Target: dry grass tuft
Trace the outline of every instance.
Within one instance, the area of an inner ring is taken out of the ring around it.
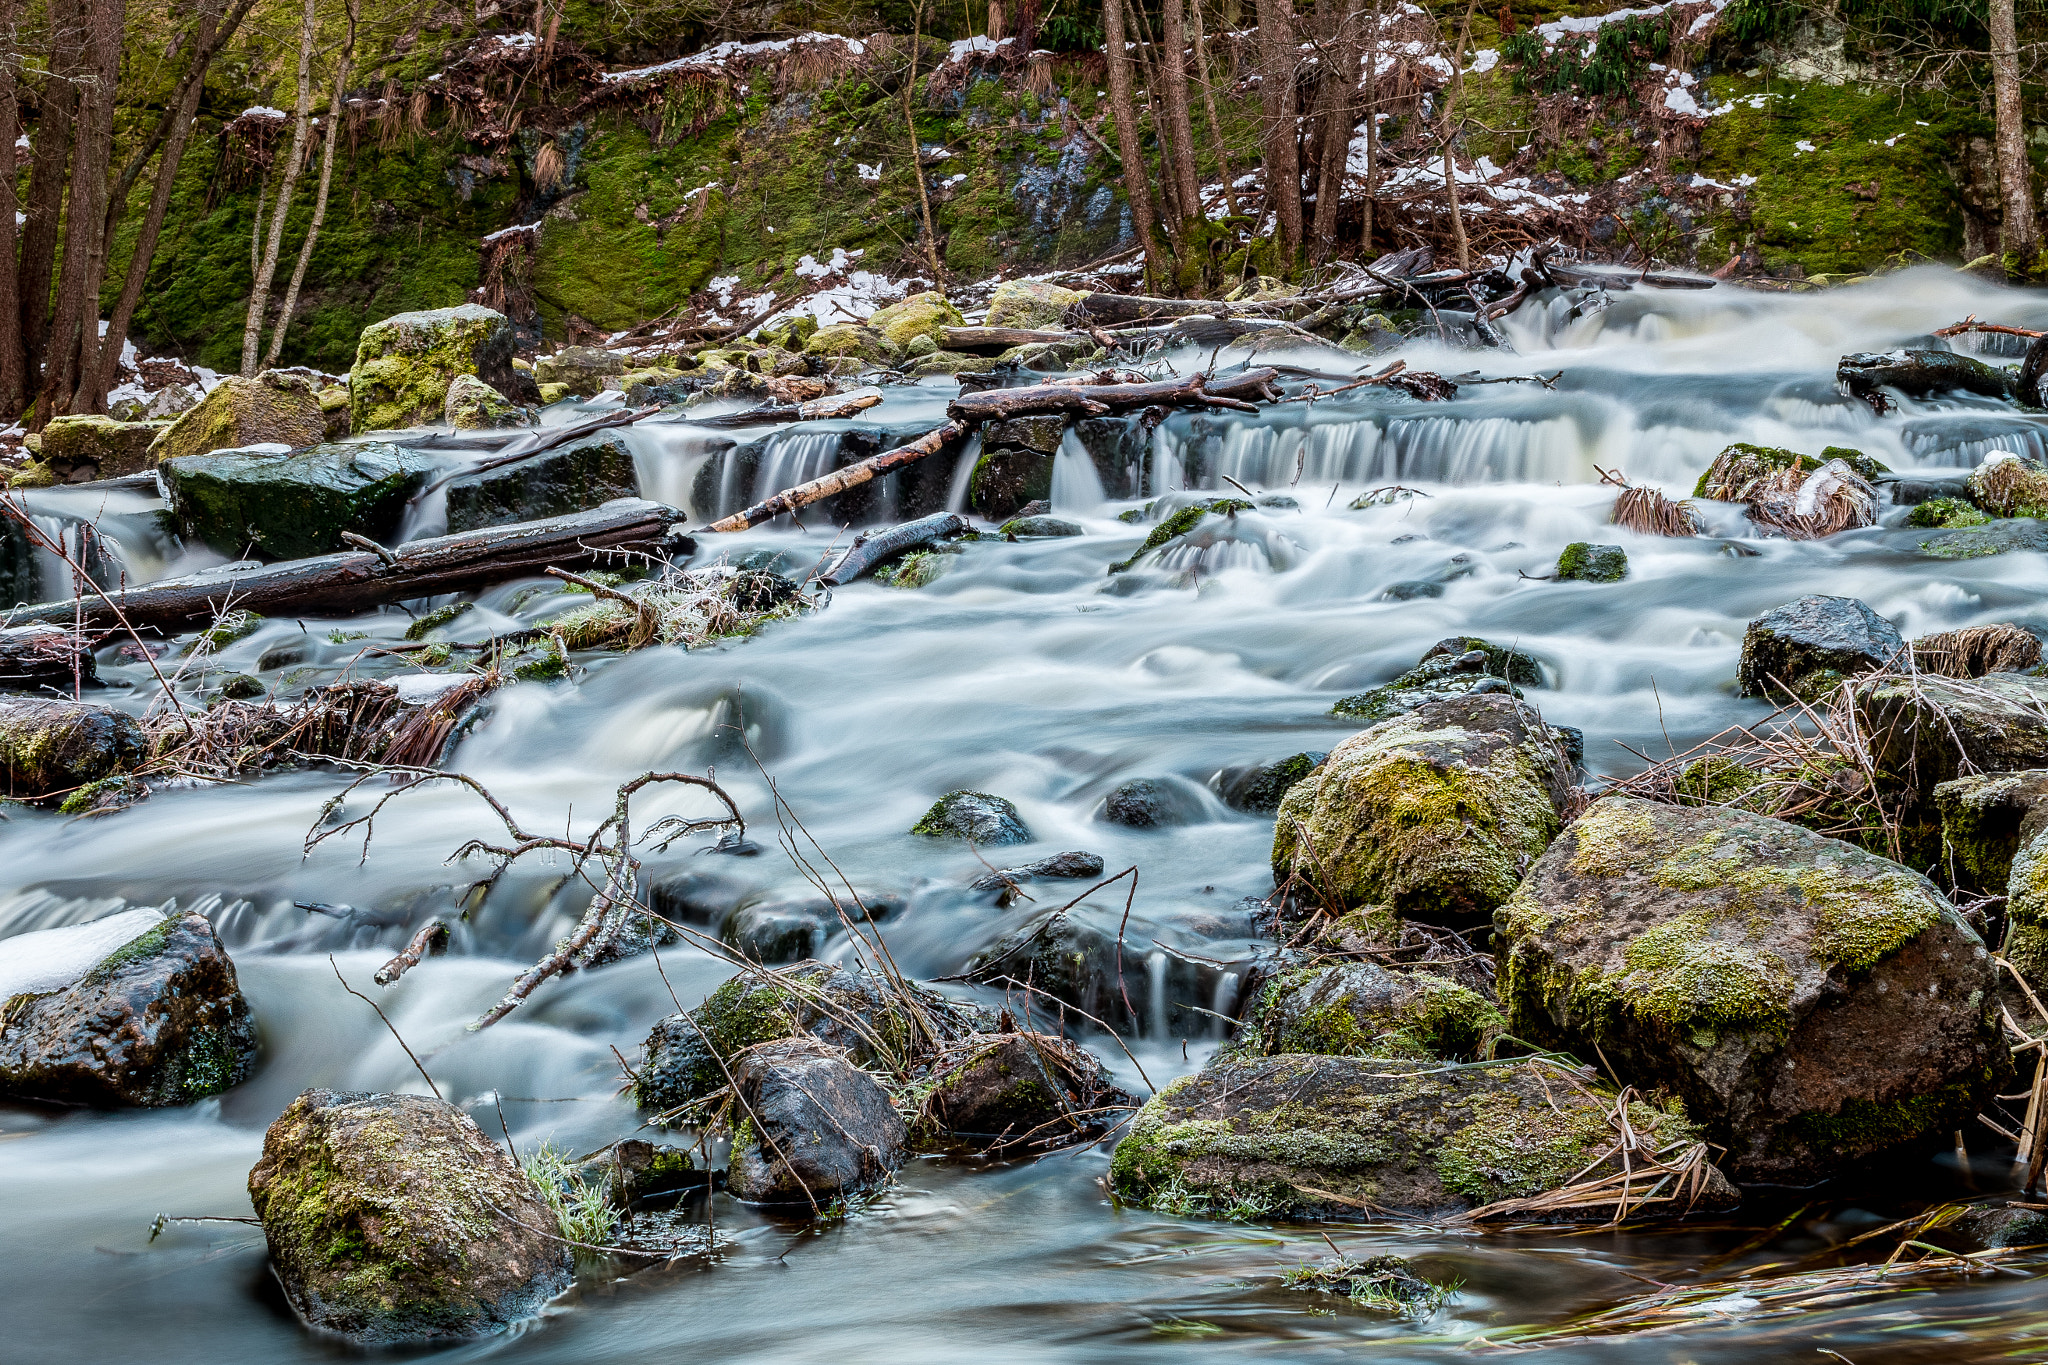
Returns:
[[[1997,517],[2048,516],[2048,470],[2037,462],[2023,459],[2008,452],[1995,452],[1970,473],[1968,484],[1972,500],[1980,509]]]
[[[2009,624],[1993,624],[1928,635],[1910,642],[1914,664],[1921,671],[1949,678],[1976,679],[1991,673],[2022,670],[2037,666],[2042,660],[2042,642],[2028,630]]]
[[[1687,502],[1672,500],[1654,488],[1630,486],[1616,497],[1611,516],[1612,524],[1640,533],[1671,537],[1693,537],[1702,533],[1703,523],[1697,511]]]

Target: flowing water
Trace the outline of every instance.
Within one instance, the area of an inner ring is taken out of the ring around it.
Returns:
[[[1082,538],[972,546],[922,591],[854,584],[821,611],[727,648],[590,657],[578,684],[507,686],[452,759],[535,829],[588,828],[623,780],[651,769],[715,770],[753,820],[759,857],[707,856],[684,843],[648,861],[649,879],[724,903],[795,901],[816,894],[774,844],[768,777],[851,884],[889,911],[880,926],[899,965],[924,978],[949,974],[1021,916],[966,895],[977,857],[904,833],[937,795],[962,786],[1012,798],[1036,837],[1007,862],[1078,848],[1140,871],[1126,942],[1148,946],[1136,1060],[1100,1047],[1139,1092],[1201,1065],[1230,1006],[1235,975],[1184,971],[1187,955],[1234,963],[1251,949],[1240,901],[1269,891],[1270,821],[1229,811],[1210,785],[1219,770],[1328,746],[1355,728],[1327,714],[1335,697],[1388,679],[1450,633],[1479,634],[1545,660],[1544,715],[1585,731],[1588,769],[1612,775],[1765,711],[1731,689],[1744,623],[1806,592],[1859,596],[1911,634],[2003,619],[2047,620],[2048,563],[2029,553],[1950,563],[1916,554],[1916,533],[1886,526],[1809,544],[1757,539],[1724,507],[1699,540],[1644,539],[1605,525],[1613,468],[1681,495],[1726,442],[1857,447],[1898,468],[1971,465],[1995,448],[2042,454],[2038,421],[1975,399],[1916,403],[1882,418],[1834,390],[1839,355],[1895,346],[1968,314],[2038,326],[2048,306],[1932,269],[1816,296],[1635,291],[1590,317],[1530,308],[1508,322],[1519,355],[1412,349],[1413,367],[1556,379],[1464,387],[1456,401],[1429,406],[1374,388],[1252,416],[1175,414],[1129,462],[1097,464],[1071,435],[1055,467],[1055,509],[1087,528]],[[2010,1164],[1987,1147],[1964,1172],[1951,1155],[1817,1196],[1759,1194],[1734,1218],[1681,1230],[1513,1235],[1383,1224],[1334,1231],[1346,1251],[1396,1251],[1463,1287],[1434,1319],[1397,1324],[1277,1283],[1280,1274],[1327,1251],[1314,1228],[1187,1221],[1114,1206],[1101,1188],[1105,1149],[1000,1165],[927,1157],[840,1223],[808,1230],[717,1197],[683,1206],[717,1226],[719,1251],[646,1271],[586,1262],[573,1292],[524,1329],[440,1354],[536,1361],[1099,1361],[1244,1353],[1267,1359],[1447,1360],[1484,1331],[1561,1321],[1733,1252],[1729,1266],[1794,1261],[1971,1179],[1986,1190],[2010,1183]],[[117,817],[79,821],[15,809],[0,827],[0,937],[173,901],[209,914],[232,952],[264,1039],[256,1077],[224,1097],[178,1113],[104,1114],[0,1107],[0,1355],[13,1360],[283,1361],[337,1355],[296,1325],[268,1280],[260,1233],[240,1223],[178,1224],[150,1241],[155,1215],[247,1215],[244,1181],[268,1123],[301,1088],[425,1090],[391,1033],[336,978],[361,987],[417,921],[451,910],[483,869],[445,861],[464,840],[496,832],[478,800],[446,784],[397,796],[368,843],[302,845],[344,777],[324,770],[159,794]],[[683,945],[562,979],[483,1034],[463,1030],[582,910],[541,854],[510,875],[435,957],[379,998],[443,1091],[519,1144],[586,1149],[633,1131],[641,1119],[615,1092],[649,1025],[728,975],[712,956]],[[1788,1321],[1717,1320],[1675,1335],[1548,1347],[1557,1359],[1671,1361],[1988,1360],[2039,1349],[2048,1325],[2031,1278],[2010,1275]],[[1115,512],[1225,477],[1296,502],[1241,515],[1227,534],[1114,583],[1104,573],[1146,533]],[[349,622],[274,620],[219,655],[219,667],[320,679],[408,624],[397,611]],[[739,503],[727,442],[674,422],[632,429],[644,490],[708,517]],[[43,516],[100,515],[133,580],[192,566],[155,534],[150,500],[123,494],[100,507],[62,490],[37,496]],[[1104,794],[1136,776],[1170,780],[1189,823],[1139,832],[1097,818]],[[1533,581],[1576,539],[1624,544],[1632,571],[1612,587]],[[527,582],[483,593],[462,638],[539,619],[567,600]],[[826,436],[792,431],[756,454],[763,492],[830,466]],[[734,558],[764,547],[808,568],[835,533],[784,525],[703,545]],[[951,390],[892,391],[876,423],[916,430]],[[657,788],[636,803],[636,819],[709,813],[693,793]],[[1352,512],[1358,493],[1398,482],[1421,495]],[[1357,367],[1319,351],[1279,357],[1342,379]],[[143,669],[114,664],[104,674],[142,699]],[[942,484],[959,505],[966,460]],[[1090,910],[1113,933],[1123,905]]]

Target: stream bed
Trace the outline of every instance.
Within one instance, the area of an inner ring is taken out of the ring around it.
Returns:
[[[2048,325],[2048,303],[1930,268],[1814,295],[1634,290],[1589,317],[1527,308],[1506,323],[1519,355],[1410,347],[1410,367],[1551,381],[1471,385],[1442,405],[1371,389],[1254,414],[1175,414],[1118,468],[1069,439],[1054,473],[1054,512],[1083,526],[1081,537],[972,545],[924,589],[846,586],[821,610],[720,648],[581,655],[575,683],[508,685],[451,759],[534,828],[589,828],[621,782],[650,770],[714,771],[748,816],[757,857],[707,855],[688,839],[647,861],[647,880],[679,899],[796,903],[816,893],[778,845],[769,782],[865,901],[906,974],[943,978],[1019,921],[965,889],[986,868],[972,851],[906,833],[937,796],[960,787],[1009,797],[1035,836],[999,866],[1076,848],[1139,871],[1126,942],[1157,945],[1130,969],[1153,980],[1129,1054],[1094,1040],[1122,1084],[1139,1092],[1197,1068],[1219,1042],[1237,978],[1174,964],[1239,961],[1256,948],[1243,902],[1270,892],[1271,819],[1230,810],[1213,786],[1220,771],[1328,747],[1357,729],[1330,706],[1411,666],[1439,638],[1469,633],[1537,655],[1547,676],[1529,695],[1550,722],[1581,728],[1594,783],[1770,711],[1734,695],[1737,649],[1751,617],[1810,592],[1860,597],[1910,636],[1997,620],[2048,623],[2048,560],[2035,552],[1936,560],[1890,508],[1879,527],[1806,543],[1757,538],[1736,507],[1707,504],[1708,535],[1667,541],[1607,526],[1611,469],[1680,497],[1727,443],[1859,448],[1896,469],[1972,466],[1993,450],[2048,455],[2042,419],[1969,397],[1910,403],[1884,417],[1835,390],[1840,355],[1903,345],[1970,314],[2020,326]],[[1977,1129],[1967,1164],[1951,1153],[1815,1191],[1752,1191],[1736,1213],[1666,1228],[1508,1233],[1387,1223],[1317,1227],[1185,1220],[1116,1205],[1103,1190],[1107,1144],[1014,1163],[926,1156],[842,1219],[812,1226],[700,1194],[675,1215],[708,1225],[706,1252],[649,1269],[586,1259],[573,1290],[520,1330],[435,1354],[523,1361],[1097,1361],[1208,1356],[1434,1361],[1603,1308],[1706,1268],[1786,1267],[1934,1201],[2018,1184],[2009,1155]],[[151,1239],[158,1214],[247,1217],[246,1177],[270,1121],[305,1087],[425,1092],[411,1061],[369,1007],[346,994],[482,874],[446,860],[493,825],[476,796],[445,783],[404,794],[363,840],[303,847],[346,774],[316,770],[158,793],[109,819],[12,808],[0,826],[0,938],[171,902],[209,915],[233,956],[263,1039],[255,1077],[223,1097],[180,1111],[104,1114],[0,1105],[0,1353],[13,1360],[286,1361],[348,1354],[302,1330],[269,1280],[260,1230],[240,1223],[175,1223]],[[688,943],[564,977],[489,1031],[464,1030],[583,910],[542,854],[519,865],[433,958],[378,998],[444,1093],[519,1145],[586,1150],[632,1133],[643,1120],[618,1090],[654,1020],[703,998],[730,970]],[[2012,1271],[1780,1318],[1732,1299],[1659,1334],[1528,1344],[1549,1359],[1646,1361],[1994,1361],[2048,1351],[2048,1306],[2024,1260]],[[218,667],[299,683],[406,671],[358,660],[362,641],[401,637],[410,617],[397,610],[350,621],[271,620],[217,655]],[[1324,1232],[1350,1255],[1397,1252],[1458,1292],[1428,1320],[1389,1320],[1279,1278],[1328,1252]],[[1295,502],[1240,514],[1231,538],[1111,580],[1149,528],[1116,513],[1227,480]],[[698,430],[659,418],[631,429],[643,490],[710,520],[745,496]],[[155,532],[151,498],[58,490],[30,503],[49,515],[98,515],[135,580],[198,566]],[[807,570],[845,533],[784,525],[699,541],[699,562],[768,550]],[[1184,824],[1137,830],[1100,819],[1104,796],[1129,778],[1165,779],[1182,797]],[[544,619],[570,600],[529,580],[480,593],[463,638]],[[1622,544],[1630,575],[1615,585],[1542,581],[1566,544]],[[891,390],[872,426],[930,425],[952,388]],[[818,471],[826,455],[794,438],[757,456],[769,490]],[[710,813],[700,795],[664,787],[636,802],[637,819]],[[1346,380],[1364,363],[1320,351],[1259,354]],[[101,674],[141,707],[147,668],[112,663]],[[1116,932],[1122,887],[1078,912]],[[1359,494],[1397,483],[1418,495],[1352,511]],[[845,939],[821,933],[815,954],[843,956]],[[1207,355],[1167,356],[1183,374]]]

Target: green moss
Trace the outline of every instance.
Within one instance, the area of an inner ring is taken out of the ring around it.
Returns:
[[[1610,1136],[1606,1123],[1596,1111],[1580,1107],[1559,1111],[1541,1103],[1529,1104],[1517,1095],[1481,1095],[1471,1104],[1473,1119],[1449,1135],[1435,1153],[1434,1167],[1446,1187],[1477,1204],[1531,1196],[1560,1186],[1585,1167],[1588,1148]]]
[[[1632,977],[1626,988],[1629,1014],[1688,1035],[1700,1046],[1711,1046],[1718,1032],[1757,1029],[1789,1031],[1793,978],[1782,959],[1750,942],[1738,922],[1702,911],[1692,911],[1655,926],[1632,939],[1622,953]],[[1614,992],[1598,977],[1579,986],[1584,1002],[1611,1005]],[[1597,1012],[1611,1017],[1611,1007]]]
[[[1952,1124],[1959,1105],[1969,1106],[1975,1097],[1969,1084],[1956,1084],[1932,1093],[1885,1101],[1850,1099],[1834,1114],[1804,1113],[1790,1125],[1792,1135],[1803,1143],[1821,1149],[1835,1148],[1858,1153],[1903,1146],[1931,1132],[1945,1133]]]
[[[1562,552],[1556,566],[1557,581],[1581,581],[1597,583],[1613,583],[1625,578],[1628,570],[1626,553],[1621,547],[1574,541]]]
[[[1193,530],[1208,515],[1234,516],[1239,512],[1252,510],[1252,502],[1235,498],[1212,498],[1183,508],[1158,524],[1135,553],[1125,560],[1111,566],[1109,573],[1120,573],[1135,567],[1145,556]]]
[[[176,917],[166,916],[159,924],[149,929],[102,959],[79,983],[82,988],[104,984],[128,966],[148,961],[163,952],[177,925]]]
[[[1943,497],[1931,499],[1915,506],[1905,521],[1908,526],[1928,528],[1967,527],[1986,524],[1993,519],[1963,499]]]
[[[430,610],[417,618],[408,626],[404,637],[409,641],[419,641],[435,630],[452,622],[475,608],[473,602],[461,601]]]

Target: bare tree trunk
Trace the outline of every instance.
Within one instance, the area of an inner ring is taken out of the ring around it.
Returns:
[[[82,25],[73,0],[53,0],[47,15],[52,30],[48,74],[45,78],[33,149],[33,159],[20,248],[19,281],[20,334],[24,358],[24,399],[38,390],[50,320],[50,298],[62,220],[63,199],[71,156],[82,54]]]
[[[1188,0],[1197,75],[1199,81],[1228,213],[1233,219],[1239,215],[1239,211],[1231,165],[1220,121],[1207,49],[1202,11],[1204,0]]]
[[[85,67],[91,82],[79,94],[70,185],[66,206],[65,241],[55,314],[44,357],[43,377],[35,417],[37,429],[59,413],[94,411],[104,407],[104,392],[96,392],[99,366],[99,292],[104,273],[104,228],[125,24],[125,0],[89,0],[80,13],[84,23]]]
[[[1456,105],[1462,92],[1462,60],[1468,44],[1471,24],[1478,0],[1468,0],[1468,7],[1462,22],[1456,47],[1452,56],[1450,81],[1446,89],[1440,134],[1442,140],[1443,166],[1459,269],[1466,271],[1471,269],[1469,244],[1463,221],[1456,177],[1456,165],[1453,147],[1458,128],[1455,118]]]
[[[25,356],[22,344],[17,241],[17,159],[15,143],[19,133],[19,110],[13,61],[0,60],[0,421],[10,421],[25,404]],[[21,51],[16,32],[17,0],[0,0],[0,49],[13,52]]]
[[[1162,0],[1162,49],[1158,65],[1162,109],[1165,116],[1162,126],[1162,152],[1168,161],[1167,171],[1172,179],[1183,218],[1191,221],[1201,218],[1202,211],[1189,106],[1186,58],[1187,36],[1183,0]]]
[[[270,287],[274,279],[290,204],[303,165],[312,99],[312,66],[317,20],[315,0],[304,0],[293,138],[271,214],[270,229],[262,258],[256,267],[245,328],[241,371],[244,376],[255,375],[262,328],[268,311]]]
[[[1001,0],[989,0],[986,35],[992,41],[1000,41],[1008,35],[1008,31],[1005,12]]]
[[[1336,231],[1347,170],[1358,81],[1358,53],[1357,14],[1350,0],[1317,0],[1318,18],[1324,30],[1322,87],[1319,94],[1322,145],[1316,207],[1311,237],[1313,257],[1326,261],[1337,250]]]
[[[1383,19],[1383,0],[1374,0],[1364,54],[1364,118],[1366,129],[1366,158],[1361,249],[1369,253],[1372,249],[1375,230],[1376,195],[1378,183],[1378,88]]]
[[[1164,229],[1170,252],[1177,260],[1181,252],[1183,222],[1189,215],[1181,203],[1178,180],[1173,172],[1171,145],[1163,103],[1163,79],[1158,68],[1159,45],[1147,27],[1142,3],[1124,0],[1125,18],[1136,39],[1137,68],[1145,86],[1148,104],[1160,149],[1161,171],[1158,186],[1160,201],[1160,222]]]
[[[1277,238],[1284,269],[1292,267],[1302,246],[1302,205],[1295,91],[1297,57],[1292,18],[1292,0],[1256,0],[1261,72],[1262,117],[1265,124],[1265,175],[1267,203],[1276,218]]]
[[[335,150],[342,134],[347,83],[351,73],[357,18],[357,0],[348,0],[349,36],[338,61],[331,96],[315,207],[278,316],[264,363],[266,369],[277,365],[322,225],[329,198]]]
[[[1039,0],[1019,0],[1018,11],[1017,36],[1020,48],[1026,54],[1034,50],[1041,22],[1041,12]]]
[[[2041,245],[2031,190],[2030,168],[2026,148],[2014,0],[1990,0],[1991,61],[1993,74],[1998,173],[2003,204],[2002,243],[2004,252],[2017,257],[2020,271],[2029,270]]]
[[[921,147],[914,120],[914,100],[922,34],[921,29],[924,6],[921,0],[914,13],[914,27],[909,70],[903,88],[903,112],[909,139],[910,167],[918,187],[926,256],[935,287],[943,287],[945,277],[939,253],[927,181],[922,168]]]
[[[1132,215],[1133,227],[1145,257],[1148,279],[1163,278],[1167,272],[1154,237],[1154,213],[1132,93],[1130,56],[1121,0],[1109,0],[1103,7],[1112,117],[1115,123],[1125,196]]]

